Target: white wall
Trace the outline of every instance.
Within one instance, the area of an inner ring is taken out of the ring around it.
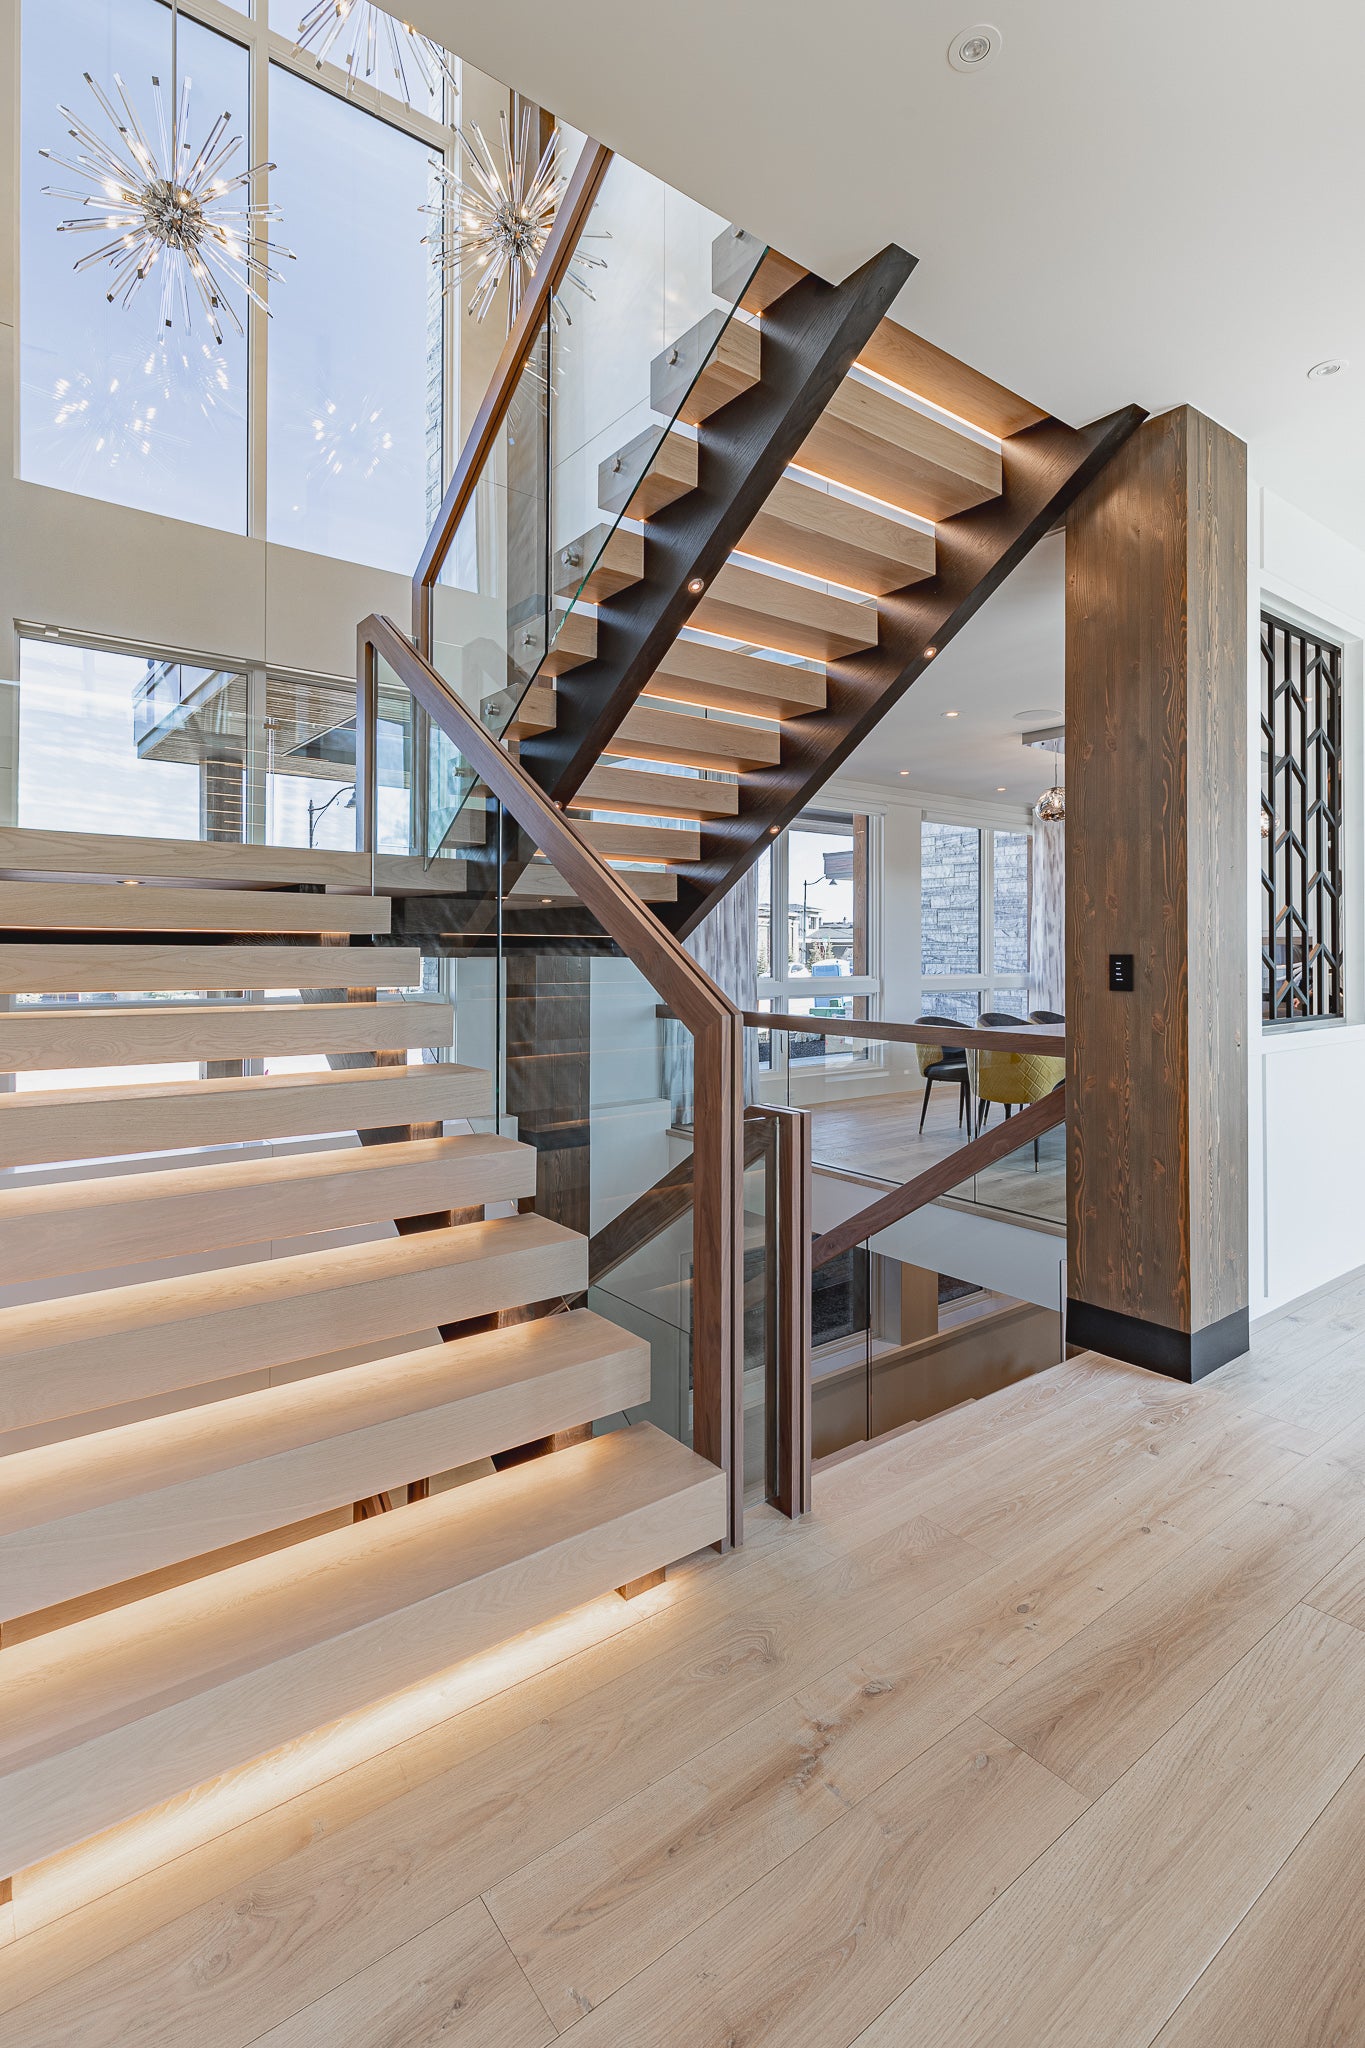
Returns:
[[[1365,555],[1316,521],[1253,483],[1250,495],[1247,833],[1249,845],[1249,1013],[1251,1314],[1255,1318],[1365,1263],[1365,1203],[1361,1195],[1365,1142],[1365,731],[1362,654],[1365,643]],[[1261,693],[1259,611],[1263,602],[1294,621],[1323,628],[1345,645],[1345,866],[1347,1017],[1344,1023],[1262,1029],[1260,956],[1259,711]]]

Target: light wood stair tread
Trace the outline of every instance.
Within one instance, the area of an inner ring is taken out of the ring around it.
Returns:
[[[724,1482],[718,1471],[651,1427],[641,1424],[163,1592],[7,1649],[0,1724],[0,1866],[17,1869],[179,1791],[721,1537],[724,1529]]]
[[[209,887],[186,889],[173,886],[0,881],[0,929],[50,929],[147,931],[387,934],[392,926],[390,898],[339,894],[323,895],[276,889],[248,891]]]
[[[120,1065],[449,1047],[453,1040],[454,1010],[448,1000],[431,998],[406,1001],[384,998],[372,1003],[220,1000],[200,1003],[46,1005],[0,1013],[0,1072],[89,1069]]]
[[[811,575],[880,596],[932,576],[936,565],[935,535],[848,500],[816,484],[787,476],[779,480],[741,542],[741,551]]]
[[[508,1138],[484,1134],[457,1134],[367,1146],[357,1145],[293,1154],[260,1154],[188,1167],[176,1166],[0,1189],[0,1285],[11,1285],[394,1220],[398,1217],[425,1216],[535,1195],[535,1151]]]
[[[597,626],[595,615],[577,606],[555,614],[552,623],[552,643],[539,666],[538,676],[546,678],[556,677],[595,658],[597,646]]]
[[[260,946],[249,944],[195,945],[187,943],[52,943],[0,943],[0,994],[185,992],[203,989],[250,990],[347,987],[417,988],[421,981],[421,957],[415,948],[391,947]]]
[[[859,355],[858,364],[1001,439],[1006,438],[1049,417],[1045,412],[892,320],[884,317]]]
[[[602,523],[555,552],[555,590],[560,597],[596,604],[641,580],[644,573],[644,535],[618,524],[614,528]]]
[[[396,1339],[491,1311],[581,1292],[586,1285],[586,1241],[540,1215],[527,1214],[230,1266],[0,1309],[0,1431],[151,1398],[389,1337]]]
[[[875,606],[731,562],[724,565],[696,604],[689,620],[696,628],[737,640],[751,641],[819,661],[832,661],[877,645],[879,626]]]
[[[664,349],[650,364],[650,406],[656,412],[697,426],[759,382],[761,373],[761,329],[716,307]]]
[[[751,313],[760,314],[808,274],[804,268],[771,248],[765,250],[760,240],[733,224],[716,237],[712,245],[712,291],[727,304],[737,303]]]
[[[584,1309],[411,1351],[14,1455],[7,1460],[0,1504],[0,1620],[36,1612],[354,1501],[645,1402],[649,1398],[650,1360],[648,1344]]]
[[[575,820],[581,833],[598,853],[609,859],[636,859],[663,862],[668,865],[693,864],[700,856],[700,832],[679,827],[641,825],[605,820]]]
[[[386,1128],[427,1121],[489,1115],[492,1107],[492,1079],[485,1070],[445,1063],[398,1066],[29,1091],[0,1096],[0,1167],[184,1149],[192,1146]]]
[[[581,902],[577,891],[569,881],[546,863],[536,859],[517,880],[508,894],[508,900],[517,902],[530,901]],[[671,873],[624,867],[617,870],[619,878],[642,902],[671,902],[677,900],[677,876]]]
[[[369,895],[372,876],[372,856],[347,850],[312,849],[57,830],[36,827],[0,826],[0,874],[11,879],[36,879],[51,875],[74,880],[104,876],[188,883],[207,882],[239,887],[316,885]],[[373,880],[380,893],[421,893],[449,885],[433,879],[420,856],[378,854],[373,860]]]
[[[880,388],[851,377],[844,380],[797,456],[799,466],[934,522],[998,496],[1003,485],[999,445],[986,445],[905,403]]]
[[[646,699],[693,703],[706,708],[768,718],[789,718],[824,708],[828,689],[824,672],[747,653],[739,653],[694,640],[679,639],[674,642],[643,692]]]
[[[737,784],[692,777],[667,775],[644,769],[599,765],[591,770],[572,802],[578,808],[625,812],[643,817],[669,817],[693,821],[738,815],[739,795]]]
[[[670,428],[665,431],[656,426],[645,429],[600,465],[598,475],[598,507],[613,517],[647,520],[696,488],[698,477],[699,445],[696,439]]]
[[[502,736],[509,738],[523,738],[555,728],[557,716],[556,692],[550,683],[535,682],[523,692],[516,704],[510,719],[503,729]],[[485,700],[486,707],[491,700]]]
[[[781,735],[769,729],[736,724],[719,717],[699,717],[663,709],[651,703],[638,702],[627,714],[605,750],[610,755],[655,760],[734,773],[753,767],[777,764],[781,753]]]

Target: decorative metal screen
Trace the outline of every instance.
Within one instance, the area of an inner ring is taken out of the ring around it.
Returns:
[[[1264,612],[1262,616],[1262,772],[1261,799],[1263,1017],[1269,1022],[1330,1018],[1344,1015],[1342,944],[1342,649]]]

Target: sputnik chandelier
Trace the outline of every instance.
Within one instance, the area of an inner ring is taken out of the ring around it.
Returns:
[[[317,0],[300,21],[294,54],[310,54],[319,69],[329,60],[345,67],[352,85],[359,78],[368,83],[391,77],[401,97],[411,106],[438,98],[442,84],[449,84],[452,94],[458,89],[453,61],[441,46],[369,0]]]
[[[537,162],[531,148],[531,109],[524,108],[513,140],[506,117],[500,116],[501,163],[497,162],[479,126],[473,126],[472,136],[457,126],[457,156],[467,164],[467,173],[436,159],[431,166],[440,188],[438,200],[420,210],[436,220],[436,229],[423,238],[449,292],[471,277],[478,278],[467,309],[477,320],[483,321],[504,278],[508,281],[508,326],[517,316],[523,295],[545,246],[568,180],[561,168],[560,131],[554,130]],[[566,275],[590,300],[594,295],[583,272],[606,267],[604,260],[578,251]],[[569,313],[557,300],[556,308],[571,325]]]
[[[269,258],[292,258],[292,253],[265,238],[263,229],[280,218],[278,209],[253,200],[254,179],[275,167],[267,163],[232,173],[229,166],[242,148],[241,137],[230,136],[231,113],[220,114],[197,151],[189,139],[191,80],[180,85],[178,63],[178,5],[172,0],[170,118],[159,78],[154,75],[159,147],[154,149],[143,130],[123,80],[115,73],[114,86],[122,111],[87,72],[84,78],[117,140],[108,141],[64,106],[60,108],[77,149],[73,161],[43,148],[41,155],[84,182],[84,191],[43,187],[45,195],[78,203],[87,212],[60,222],[57,231],[111,236],[73,266],[78,273],[107,264],[114,273],[105,297],[127,309],[148,277],[159,269],[161,284],[160,322],[163,328],[192,327],[195,306],[203,310],[216,343],[224,341],[224,320],[239,337],[246,331],[230,293],[237,290],[268,316],[263,286],[281,278]]]

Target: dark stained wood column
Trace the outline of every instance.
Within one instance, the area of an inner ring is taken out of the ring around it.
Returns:
[[[1193,1382],[1248,1348],[1246,736],[1247,678],[1246,448],[1231,434],[1187,407],[1143,424],[1078,501],[1068,519],[1066,623],[1066,937],[1068,1040],[1068,1341]],[[1132,992],[1111,990],[1111,956],[1132,956]]]

